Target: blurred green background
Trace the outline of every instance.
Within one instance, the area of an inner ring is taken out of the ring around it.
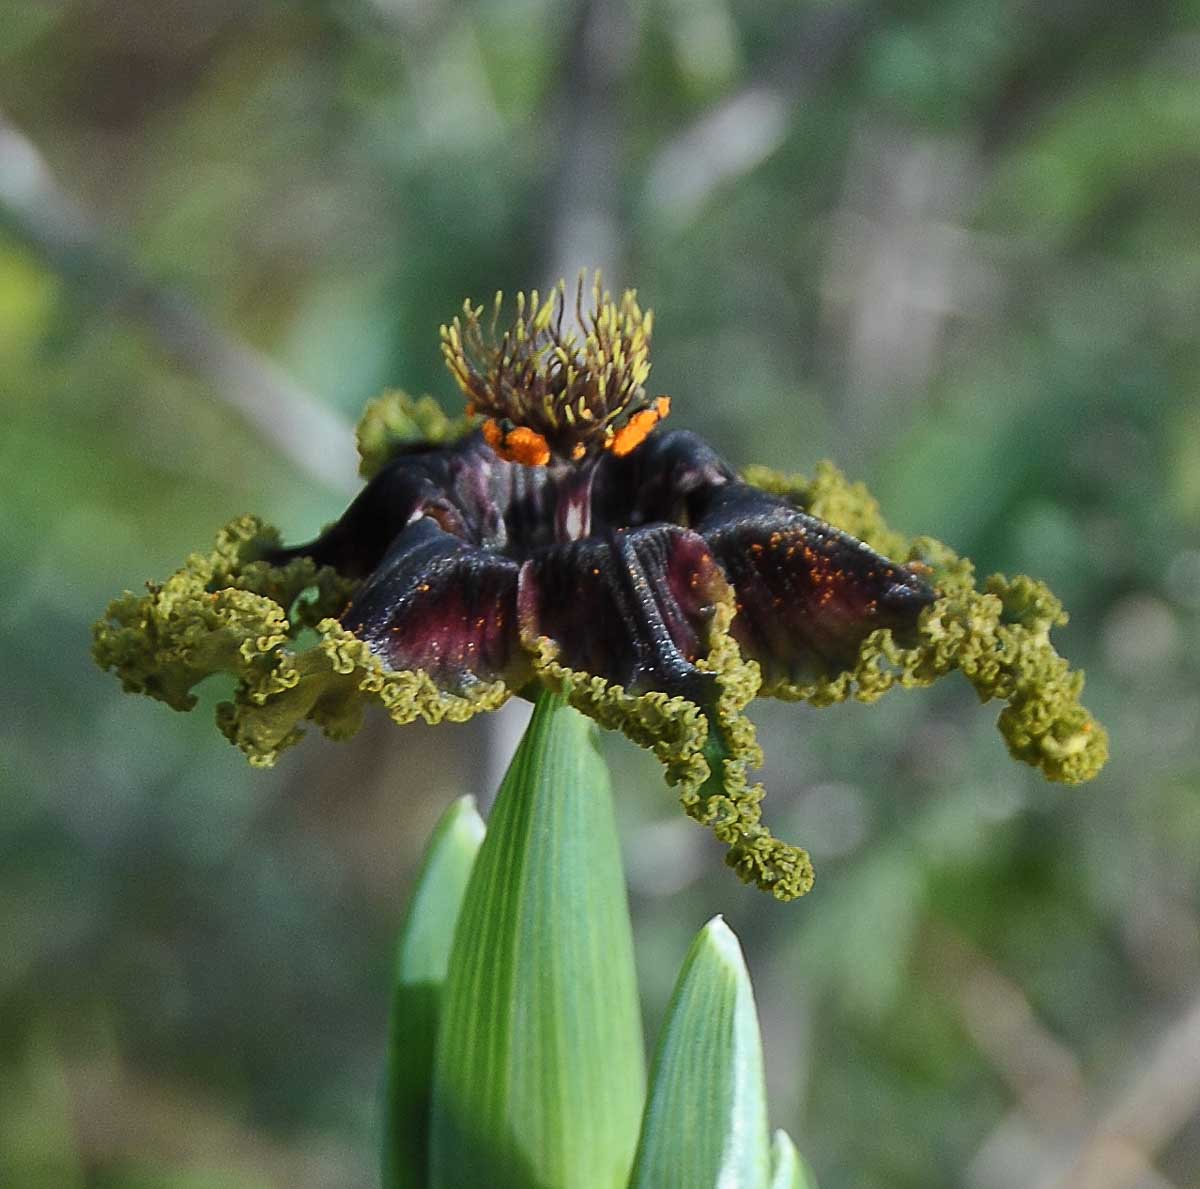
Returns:
[[[705,832],[683,818],[652,759],[610,738],[650,1037],[692,934],[719,910],[743,938],[763,1017],[773,1121],[791,1130],[827,1189],[846,1187],[1200,1186],[1200,222],[1200,4],[1187,0],[780,2],[757,0],[0,0],[0,632],[0,1184],[34,1187],[368,1186],[373,1183],[391,946],[421,846],[451,796],[492,788],[519,729],[519,715],[434,730],[375,721],[348,746],[309,738],[270,772],[251,771],[212,727],[213,691],[191,716],[124,695],[88,659],[89,627],[111,595],[167,573],[233,515],[256,510],[298,540],[338,513],[352,479],[348,429],[366,400],[388,385],[456,400],[438,359],[437,327],[462,301],[599,266],[657,311],[653,389],[674,395],[674,422],[707,433],[733,461],[804,471],[827,455],[872,486],[898,528],[937,535],[992,569],[1044,576],[1073,612],[1059,646],[1089,673],[1086,701],[1111,729],[1113,760],[1096,784],[1063,790],[1014,765],[964,683],[831,711],[758,703],[770,821],[814,852],[819,883],[807,899],[783,906],[737,884]]]

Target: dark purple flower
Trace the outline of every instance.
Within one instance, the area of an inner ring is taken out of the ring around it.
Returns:
[[[717,698],[718,675],[702,666],[719,606],[737,609],[727,628],[744,658],[758,663],[766,684],[811,682],[850,668],[866,635],[878,628],[911,629],[935,595],[921,573],[886,558],[786,501],[746,484],[698,435],[661,428],[623,458],[606,451],[584,462],[531,466],[501,459],[476,431],[445,447],[411,449],[396,456],[372,479],[338,522],[310,544],[267,555],[275,566],[302,557],[361,583],[339,619],[393,671],[424,670],[441,689],[462,696],[497,680],[518,691],[535,680],[538,653],[636,695],[656,691],[707,707]]]
[[[1032,579],[995,577],[979,593],[970,567],[934,541],[911,545],[886,530],[867,492],[829,475],[804,485],[764,475],[758,485],[745,481],[700,436],[663,427],[670,401],[646,395],[651,322],[630,291],[616,304],[596,288],[592,313],[576,300],[577,332],[566,328],[562,286],[545,299],[519,297],[517,321],[498,333],[499,299],[488,330],[472,305],[441,334],[448,366],[468,399],[468,419],[454,424],[429,401],[394,395],[371,405],[358,432],[368,484],[338,521],[308,545],[282,549],[277,533],[249,517],[227,526],[210,555],[195,554],[166,584],[116,600],[96,629],[95,657],[129,688],[190,709],[194,684],[217,670],[234,674],[237,692],[217,713],[221,728],[256,763],[270,764],[310,720],[334,738],[353,734],[369,701],[380,702],[397,722],[459,720],[547,686],[606,727],[619,729],[660,758],[688,813],[715,831],[740,876],[785,900],[807,891],[813,876],[807,852],[775,839],[760,820],[762,791],[745,774],[762,760],[745,708],[757,694],[828,704],[852,696],[868,702],[896,685],[923,685],[958,667],[981,695],[1009,701],[999,724],[1013,754],[1060,780],[1086,780],[1104,763],[1106,739],[1077,701],[1082,682],[1049,645],[1049,628],[1064,618],[1057,600]],[[844,528],[911,560],[931,556],[938,564],[936,593],[923,560],[891,561]],[[842,529],[811,513],[819,503]]]

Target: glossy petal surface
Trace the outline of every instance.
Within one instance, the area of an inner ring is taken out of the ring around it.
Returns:
[[[528,678],[529,666],[518,640],[516,602],[519,567],[515,561],[464,541],[446,532],[433,519],[421,518],[402,530],[376,569],[357,592],[341,618],[343,625],[364,640],[391,670],[421,669],[439,685],[457,694],[479,682],[507,678],[518,686]]]
[[[541,550],[521,570],[520,607],[522,637],[531,649],[542,636],[554,642],[560,662],[635,690],[655,689],[689,694],[697,701],[713,679],[696,668],[696,661],[708,653],[706,629],[728,587],[704,541],[697,534],[663,524],[588,538]]]
[[[852,665],[861,641],[877,627],[910,628],[935,595],[915,572],[777,497],[743,483],[704,441],[685,431],[660,431],[625,459],[606,454],[588,470],[523,466],[497,458],[475,433],[444,449],[404,453],[381,470],[338,523],[310,546],[278,556],[305,556],[366,580],[342,620],[393,668],[419,668],[457,692],[473,678],[525,680],[514,633],[515,575],[520,568],[520,634],[528,649],[542,636],[553,641],[563,663],[635,691],[658,690],[700,701],[706,684],[694,665],[705,653],[704,630],[716,602],[731,586],[737,611],[731,632],[746,655],[761,665],[767,686],[830,676]]]

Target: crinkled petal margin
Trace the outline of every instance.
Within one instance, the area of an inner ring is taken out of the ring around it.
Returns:
[[[1080,703],[1083,680],[1050,644],[1050,630],[1067,620],[1060,604],[1044,585],[1027,577],[992,576],[977,590],[971,564],[931,538],[908,540],[888,528],[868,491],[824,463],[812,481],[755,470],[747,478],[864,541],[882,554],[927,565],[939,594],[902,646],[886,628],[866,637],[852,666],[834,677],[799,686],[780,681],[765,688],[758,664],[742,656],[729,630],[735,613],[732,597],[717,603],[699,668],[715,675],[714,692],[704,705],[661,691],[635,692],[558,662],[555,644],[544,636],[531,642],[535,679],[565,694],[573,706],[657,755],[689,816],[709,827],[728,848],[727,860],[742,879],[789,901],[812,886],[813,867],[805,850],[776,839],[761,821],[762,787],[746,777],[763,759],[745,708],[759,694],[827,706],[850,699],[871,702],[892,688],[922,687],[958,669],[983,700],[1005,701],[997,725],[1012,755],[1056,781],[1076,783],[1095,777],[1107,758],[1107,735]],[[246,516],[223,529],[211,554],[194,554],[169,580],[115,600],[94,628],[94,655],[100,666],[116,671],[125,689],[150,695],[181,711],[195,706],[193,687],[210,674],[227,673],[237,682],[233,698],[216,709],[220,729],[257,765],[268,766],[314,722],[330,737],[344,739],[358,731],[366,704],[377,700],[396,722],[462,720],[499,707],[515,692],[500,681],[480,683],[462,694],[441,690],[425,671],[392,671],[356,636],[338,622],[357,584],[303,557],[275,567],[260,559],[280,544],[278,532]],[[404,449],[412,401],[395,395],[380,413],[379,451]]]
[[[759,665],[743,658],[729,630],[734,610],[732,598],[718,604],[709,628],[708,653],[696,666],[715,675],[716,694],[711,704],[702,707],[687,699],[657,691],[636,694],[596,676],[564,667],[555,658],[555,644],[544,636],[537,641],[533,664],[539,679],[605,728],[620,730],[635,743],[652,751],[665,767],[667,782],[679,788],[681,804],[688,815],[708,827],[728,849],[726,860],[741,879],[787,902],[809,891],[815,874],[807,850],[777,839],[761,821],[762,785],[749,783],[746,770],[762,765],[762,752],[745,709],[758,693],[761,679]]]
[[[211,674],[228,673],[237,682],[232,701],[217,706],[217,724],[256,766],[272,766],[281,751],[301,739],[303,722],[312,721],[332,738],[346,739],[359,729],[367,702],[378,701],[395,721],[465,721],[477,712],[498,708],[513,693],[501,682],[481,683],[464,696],[440,690],[424,671],[389,671],[367,646],[334,618],[344,607],[356,585],[303,557],[277,567],[259,560],[265,551],[279,546],[279,534],[254,517],[242,517],[223,529],[211,554],[195,554],[165,583],[148,585],[147,595],[125,594],[112,602],[93,630],[93,655],[102,668],[114,670],[127,691],[144,693],[182,711],[195,706],[194,686]]]
[[[395,456],[407,449],[450,444],[469,432],[473,419],[468,417],[450,418],[430,395],[415,398],[400,390],[392,390],[368,403],[356,427],[356,440],[360,458],[359,473],[366,479],[373,477]]]
[[[1073,670],[1050,642],[1050,629],[1068,622],[1060,602],[1044,584],[1026,576],[993,575],[977,590],[972,564],[932,538],[907,539],[887,527],[877,504],[861,484],[850,484],[831,463],[822,463],[812,480],[752,468],[746,479],[852,534],[891,557],[927,564],[940,597],[921,613],[915,640],[901,647],[888,629],[874,632],[862,642],[855,665],[835,677],[798,686],[782,682],[761,691],[762,695],[827,706],[852,698],[871,703],[893,688],[920,688],[957,669],[971,683],[981,701],[1005,701],[996,725],[1013,757],[1040,770],[1050,781],[1078,784],[1096,777],[1108,758],[1108,735],[1080,702],[1085,674]]]

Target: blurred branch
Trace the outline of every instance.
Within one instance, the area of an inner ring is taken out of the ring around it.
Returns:
[[[848,5],[841,7],[818,7],[807,14],[792,37],[743,88],[714,104],[668,142],[649,164],[644,200],[653,214],[669,223],[684,224],[693,218],[716,188],[753,170],[773,153],[784,140],[795,108],[820,82],[844,63],[871,27],[876,13],[868,5]]]
[[[1065,1189],[1086,1184],[1091,1189],[1130,1189],[1140,1182],[1155,1155],[1200,1108],[1200,997],[1195,998],[1183,1016],[1165,1030],[1149,1059],[1131,1076],[1121,1093],[1100,1117],[1082,1141],[1063,1174],[1044,1180],[1045,1189]]]
[[[1076,1124],[1084,1111],[1085,1080],[1077,1058],[1039,1018],[1024,990],[1010,979],[984,951],[946,921],[936,917],[927,922],[928,968],[936,974],[936,985],[953,989],[964,1025],[973,1042],[1018,1099],[1026,1113],[1044,1125],[1065,1127]]]
[[[1200,1109],[1200,997],[1196,997],[1183,1015],[1163,1032],[1149,1057],[1131,1075],[1108,1107],[1082,1128],[1066,1113],[1059,1112],[1060,1127],[1046,1128],[1046,1117],[1029,1117],[1026,1111],[1013,1111],[987,1139],[973,1162],[971,1184],[989,1189],[1134,1189],[1169,1186],[1170,1182],[1153,1168],[1156,1156]]]
[[[600,268],[619,287],[616,271],[624,247],[618,212],[620,130],[617,122],[616,101],[633,57],[634,25],[627,0],[582,0],[576,6],[569,38],[564,51],[560,85],[552,103],[560,127],[557,172],[551,195],[548,280],[573,279],[580,268]]]
[[[982,164],[966,137],[935,137],[869,118],[849,143],[842,196],[832,218],[821,287],[823,336],[829,368],[830,413],[843,426],[842,449],[846,464],[869,468],[888,447],[905,404],[921,398],[943,360],[948,328],[956,318],[979,317],[992,308],[1001,291],[1000,278],[988,268],[984,243],[970,228],[970,213],[981,186]]]
[[[60,188],[38,147],[0,115],[0,226],[34,249],[79,292],[128,319],[176,363],[199,377],[272,447],[304,473],[338,492],[350,492],[358,486],[352,431],[346,422],[298,385],[262,354],[222,332],[185,296],[151,280],[109,246],[91,218]]]

